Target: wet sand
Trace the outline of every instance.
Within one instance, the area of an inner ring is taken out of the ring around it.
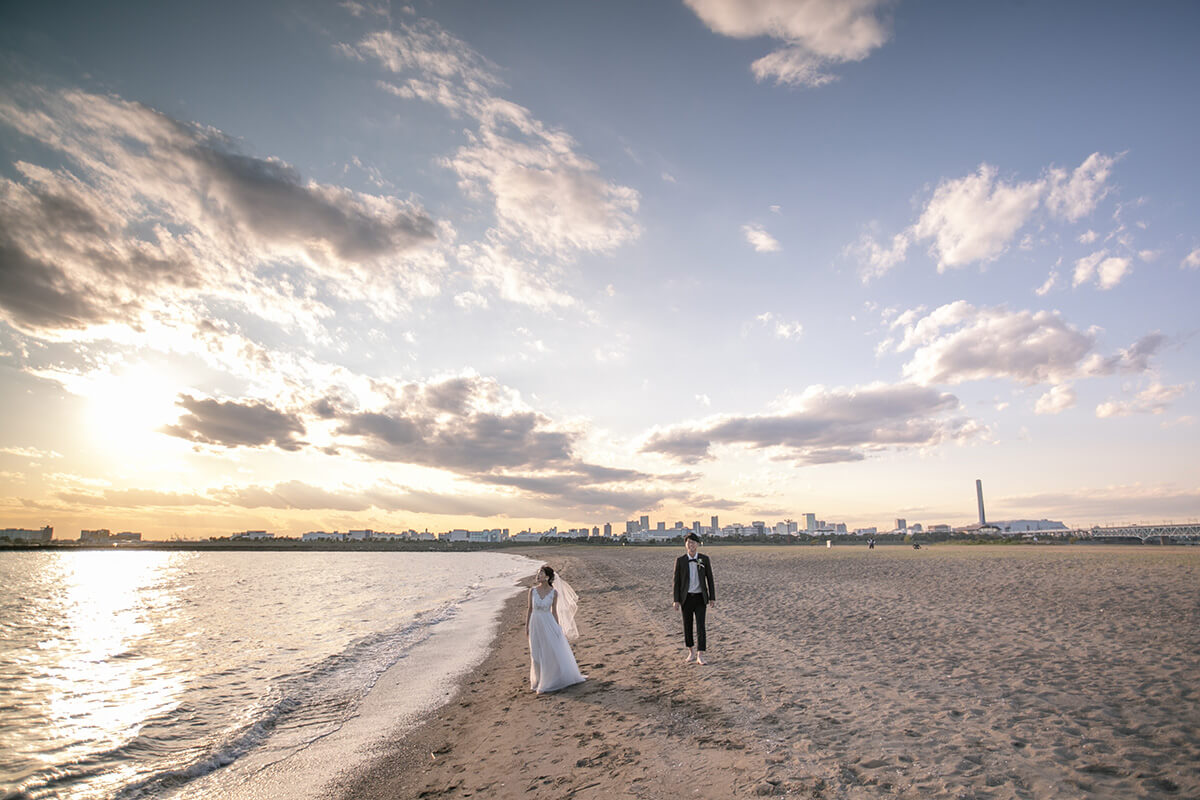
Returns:
[[[670,604],[670,580],[676,549],[559,547],[521,553],[550,562],[581,593],[580,636],[573,649],[589,681],[548,696],[529,693],[524,597],[505,606],[494,650],[435,717],[385,744],[366,768],[339,781],[345,798],[719,798],[765,796],[833,798],[1075,798],[1200,797],[1200,547],[940,546],[924,548],[709,547],[719,600],[709,614],[709,666],[685,665],[679,617]]]

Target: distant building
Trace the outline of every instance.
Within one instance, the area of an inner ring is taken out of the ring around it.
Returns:
[[[817,530],[817,521],[814,513],[804,513],[805,521],[805,527],[806,531],[813,531]]]
[[[631,521],[633,520],[625,522],[625,533],[628,534],[632,533],[640,529],[638,521]]]
[[[871,527],[858,528],[854,530],[854,535],[873,535],[877,534],[877,527],[873,526]]]
[[[952,530],[952,526],[945,524],[933,524],[928,527],[928,532],[933,533],[950,533]]]
[[[907,530],[907,522],[905,518],[895,518],[894,531],[903,531]]]
[[[141,541],[142,535],[140,532],[134,532],[126,531],[124,532],[120,532],[112,536],[112,540],[118,542],[134,542]]]
[[[274,538],[274,534],[261,530],[245,531],[232,534],[231,539],[236,540],[266,540]]]
[[[0,530],[0,539],[6,538],[12,542],[48,543],[52,540],[53,530],[52,526],[47,526],[39,530],[8,528]]]
[[[693,522],[692,529],[692,533],[698,536],[701,534],[701,524],[698,520]]]
[[[346,533],[318,531],[314,531],[304,533],[301,538],[303,542],[316,541],[346,541],[348,537]]]
[[[1044,519],[1038,520],[1022,520],[1015,520],[999,521],[990,523],[1006,533],[1014,532],[1059,531],[1070,530],[1063,522]]]
[[[606,522],[603,527],[603,536],[607,538],[612,537],[612,523]]]
[[[710,525],[713,532],[717,532],[720,528],[718,515],[713,515],[710,520]]]
[[[835,532],[844,534],[847,533],[847,527],[845,523],[837,523],[834,527]]]
[[[656,530],[660,532],[665,531],[665,521],[659,521],[656,525]]]
[[[111,538],[111,533],[109,529],[96,529],[92,530],[80,530],[79,542],[106,542]]]
[[[649,530],[650,526],[650,520],[648,515],[642,515],[639,519],[640,530]]]
[[[911,532],[918,533],[923,532],[923,528],[921,523],[913,523],[909,529]]]

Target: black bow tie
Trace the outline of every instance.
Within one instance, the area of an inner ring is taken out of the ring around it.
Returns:
[[[689,558],[689,561],[693,563],[697,563],[698,562],[698,558]]]

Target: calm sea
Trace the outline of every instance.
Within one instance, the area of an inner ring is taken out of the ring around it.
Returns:
[[[337,732],[362,713],[361,702],[378,682],[389,701],[388,720],[430,704],[431,691],[444,698],[454,664],[463,669],[488,646],[499,600],[512,594],[517,580],[533,572],[536,562],[517,556],[490,553],[184,552],[132,551],[0,552],[0,797],[135,798],[176,794],[238,772],[237,764],[277,762]],[[385,693],[380,679],[386,673],[394,687]],[[422,674],[405,675],[406,664]]]

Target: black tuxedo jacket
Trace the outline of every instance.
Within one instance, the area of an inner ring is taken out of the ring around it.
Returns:
[[[682,604],[686,598],[690,579],[689,558],[686,554],[678,558],[675,565],[674,580],[674,601]],[[715,586],[709,557],[701,552],[697,554],[701,593],[703,594],[705,603],[715,601]]]

